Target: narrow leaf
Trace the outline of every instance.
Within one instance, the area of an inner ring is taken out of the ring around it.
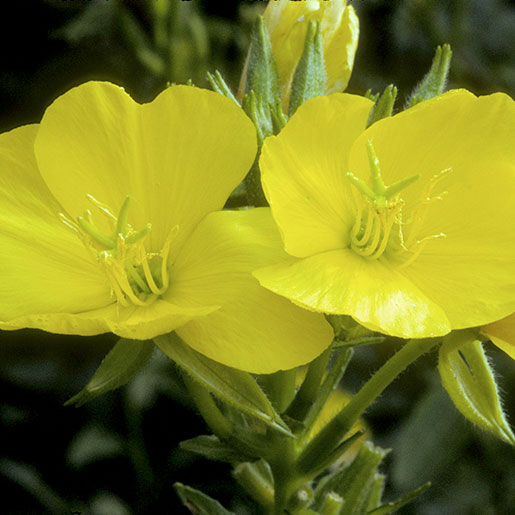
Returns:
[[[202,435],[191,439],[180,442],[179,447],[184,450],[198,454],[208,459],[215,461],[220,461],[230,463],[239,463],[253,459],[253,456],[247,456],[236,450],[231,446],[224,443],[215,435]]]
[[[197,352],[183,342],[174,332],[167,335],[159,336],[154,340],[157,346],[171,359],[194,379],[201,384],[214,395],[235,408],[264,422],[270,427],[288,436],[292,436],[290,431],[281,419],[253,377],[248,373],[225,366],[210,359]]]
[[[102,394],[115,389],[127,383],[145,367],[150,359],[154,348],[153,342],[149,341],[130,340],[121,338],[106,356],[93,376],[84,389],[67,401],[65,405],[74,404],[79,407],[94,398]]]
[[[455,331],[445,338],[440,350],[438,367],[443,385],[458,409],[466,418],[479,427],[492,433],[506,442],[515,445],[515,437],[505,417],[502,409],[497,386],[493,372],[482,347],[481,342],[475,339],[475,334],[471,331]]]
[[[217,501],[200,491],[181,483],[175,483],[174,487],[183,504],[188,508],[193,515],[234,515],[234,513],[227,510]]]
[[[409,493],[404,495],[395,501],[390,502],[375,509],[371,511],[367,512],[367,515],[389,515],[397,511],[402,507],[412,502],[430,488],[431,483],[427,483],[415,490]]]

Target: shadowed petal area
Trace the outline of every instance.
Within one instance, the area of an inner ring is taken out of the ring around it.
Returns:
[[[515,313],[500,320],[482,327],[481,332],[491,339],[493,343],[509,355],[513,359],[515,359]]]
[[[43,313],[80,312],[105,307],[113,302],[105,276],[93,256],[89,254],[75,233],[61,222],[58,215],[63,209],[51,194],[38,171],[33,152],[34,139],[38,130],[37,124],[18,128],[10,132],[0,135],[0,166],[2,170],[0,177],[0,253],[2,261],[2,270],[0,276],[0,328],[26,327],[19,320],[32,320],[29,325],[38,328],[37,317]],[[59,326],[59,320],[48,324],[48,330],[53,331]]]
[[[260,160],[263,188],[284,241],[286,251],[293,256],[302,257],[347,246],[349,229],[354,222],[354,206],[350,182],[345,175],[348,170],[348,156],[352,143],[365,128],[372,102],[366,98],[344,94],[335,94],[327,97],[317,97],[302,105],[278,136],[269,138],[265,141]]]
[[[246,211],[214,213],[207,216],[199,225],[178,256],[171,273],[171,287],[165,299],[178,305],[192,306],[217,304],[221,306],[219,310],[205,317],[194,320],[176,330],[180,337],[189,345],[203,354],[223,364],[254,373],[269,373],[307,363],[324,351],[332,341],[333,333],[323,316],[303,309],[261,287],[251,273],[255,269],[283,260],[287,257],[283,250],[278,232],[267,208]]]
[[[390,269],[377,260],[371,261],[362,258],[349,249],[326,252],[300,260],[293,260],[258,270],[254,274],[263,286],[300,304],[322,312],[349,315],[365,326],[395,336],[407,338],[432,337],[445,334],[450,331],[449,322],[444,312],[410,281],[397,272]]]
[[[36,157],[43,177],[52,192],[74,218],[92,206],[86,199],[86,193],[91,195],[117,213],[128,194],[134,198],[129,215],[129,222],[138,230],[150,222],[153,227],[148,237],[148,251],[160,251],[171,229],[178,225],[179,229],[169,254],[172,260],[199,221],[208,213],[222,208],[230,193],[244,177],[252,163],[256,152],[255,128],[238,105],[216,93],[188,86],[173,86],[165,90],[150,104],[138,105],[119,87],[108,83],[90,82],[71,90],[56,100],[45,112],[35,145]]]
[[[515,103],[508,95],[498,94],[478,98],[463,90],[457,90],[423,103],[396,116],[376,123],[357,140],[352,148],[350,161],[353,172],[366,179],[369,169],[365,147],[366,140],[372,140],[385,182],[390,184],[417,172],[422,176],[399,195],[407,202],[402,214],[404,236],[413,236],[414,241],[440,234],[446,235],[428,242],[413,263],[398,270],[446,312],[453,329],[483,325],[515,311],[515,231],[507,227],[515,221],[515,203],[513,199],[515,188],[515,148],[513,137],[515,133]],[[431,178],[446,168],[451,170],[427,193]],[[427,197],[442,197],[422,206]],[[395,268],[395,261],[384,261]]]

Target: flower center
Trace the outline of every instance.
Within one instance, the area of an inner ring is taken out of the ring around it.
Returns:
[[[446,169],[435,175],[430,181],[423,197],[418,204],[410,221],[403,220],[402,213],[405,203],[403,199],[399,197],[400,192],[421,178],[419,174],[412,175],[398,181],[389,186],[385,185],[381,175],[379,161],[370,139],[367,143],[367,151],[370,167],[371,187],[350,172],[346,176],[360,195],[355,195],[356,213],[355,221],[350,233],[350,248],[359,255],[368,259],[379,259],[387,250],[392,258],[402,267],[406,266],[418,256],[426,242],[431,239],[446,237],[443,233],[424,237],[420,240],[416,239],[421,225],[427,215],[429,204],[436,200],[440,200],[443,196],[430,197],[431,192],[436,183],[452,169]],[[405,226],[409,226],[409,231],[405,231]]]
[[[87,210],[84,216],[77,216],[77,224],[60,212],[60,219],[69,227],[76,232],[87,248],[94,253],[98,262],[103,266],[111,286],[111,291],[121,305],[126,306],[130,303],[141,306],[147,305],[153,302],[168,289],[169,279],[167,262],[171,242],[178,230],[177,226],[171,230],[161,251],[157,253],[151,253],[146,251],[144,242],[151,230],[150,222],[143,229],[135,230],[128,222],[128,214],[131,201],[131,197],[127,196],[121,207],[119,215],[115,216],[109,208],[88,194],[87,199],[107,218],[112,229],[109,234],[104,233],[94,225],[91,211]]]

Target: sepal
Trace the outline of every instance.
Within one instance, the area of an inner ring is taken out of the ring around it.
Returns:
[[[185,344],[175,333],[158,337],[154,340],[157,346],[195,381],[218,398],[234,408],[265,423],[268,427],[288,436],[292,436],[287,426],[281,419],[264,393],[250,374],[242,371],[231,368],[216,362],[204,356]]]
[[[288,115],[292,116],[300,105],[311,98],[324,95],[326,88],[327,79],[324,54],[323,41],[319,23],[310,21],[306,35],[303,53],[296,68],[292,83],[288,107]]]
[[[216,435],[200,435],[200,436],[180,442],[179,447],[184,450],[200,455],[210,460],[230,463],[234,464],[244,462],[255,458],[255,456],[243,454],[240,449],[235,449],[235,447],[229,444],[224,443]]]
[[[457,408],[467,419],[479,427],[495,435],[506,442],[515,445],[515,437],[505,417],[503,412],[493,371],[490,365],[480,342],[473,331],[465,330],[453,332],[445,338],[440,350],[438,368],[443,385]]]
[[[392,84],[390,84],[385,89],[381,95],[375,97],[375,103],[370,112],[367,124],[367,127],[380,120],[391,116],[393,111],[394,106],[398,91],[396,87]]]
[[[86,386],[77,394],[65,402],[65,406],[74,404],[78,407],[84,404],[94,398],[102,394],[115,389],[126,384],[146,366],[152,355],[154,347],[153,343],[149,341],[130,340],[121,338],[106,356],[93,376]]]
[[[451,62],[452,54],[451,48],[449,44],[437,47],[431,67],[429,71],[417,87],[413,91],[407,103],[406,108],[412,107],[417,104],[441,94],[445,91]]]

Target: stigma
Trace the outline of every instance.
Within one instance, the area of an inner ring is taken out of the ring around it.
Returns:
[[[373,260],[381,258],[386,252],[391,261],[399,268],[405,267],[415,260],[429,240],[445,237],[444,233],[419,237],[420,229],[428,213],[429,207],[434,201],[442,199],[445,193],[432,197],[431,193],[435,185],[450,172],[450,168],[443,170],[431,178],[422,196],[412,210],[413,215],[410,220],[403,219],[403,210],[405,202],[400,195],[402,191],[421,178],[419,174],[410,175],[388,186],[385,185],[381,173],[379,161],[370,139],[367,143],[367,151],[370,168],[370,185],[351,173],[347,173],[347,178],[354,187],[355,219],[349,234],[349,246],[355,253],[364,258]]]
[[[149,305],[166,292],[169,286],[168,259],[171,244],[178,230],[178,226],[174,227],[168,235],[161,251],[156,253],[146,252],[145,241],[152,228],[150,222],[138,231],[128,223],[130,205],[132,200],[130,196],[126,197],[120,209],[118,216],[114,215],[110,208],[96,199],[91,194],[86,196],[93,205],[108,221],[108,226],[112,229],[108,234],[98,229],[93,220],[92,212],[88,209],[83,216],[78,216],[75,223],[62,213],[59,214],[61,221],[75,232],[89,251],[93,253],[105,272],[111,288],[111,292],[121,306],[127,306],[131,304],[139,306]]]

